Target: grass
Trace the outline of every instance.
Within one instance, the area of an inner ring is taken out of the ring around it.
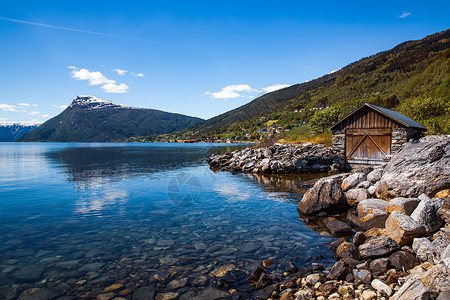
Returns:
[[[332,137],[331,133],[326,133],[319,135],[315,135],[311,130],[308,124],[293,128],[291,131],[285,133],[283,140],[290,143],[300,143],[311,142],[314,144],[323,144],[332,145]]]

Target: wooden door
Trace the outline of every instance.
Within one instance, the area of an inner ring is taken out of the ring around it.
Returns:
[[[365,159],[386,160],[391,153],[391,129],[346,129],[346,155],[347,159]]]

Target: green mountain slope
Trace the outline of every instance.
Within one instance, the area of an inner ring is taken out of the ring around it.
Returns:
[[[57,116],[49,120],[34,130],[21,137],[18,141],[25,142],[35,142],[39,141],[48,142],[109,142],[129,138],[135,136],[144,136],[152,134],[160,134],[171,133],[202,121],[202,119],[193,117],[150,109],[135,108],[117,104],[91,96],[79,96],[73,100],[70,106]]]
[[[442,32],[428,36],[418,41],[409,41],[401,44],[390,50],[362,59],[335,72],[309,82],[299,84],[260,96],[251,102],[234,110],[225,113],[190,127],[186,132],[195,135],[216,134],[228,132],[238,135],[266,125],[259,118],[263,116],[270,120],[277,120],[277,126],[290,126],[294,123],[309,121],[317,109],[322,109],[329,106],[339,108],[339,115],[343,115],[362,103],[368,102],[397,110],[429,127],[432,132],[449,132],[450,100],[449,96],[450,82],[450,29]]]

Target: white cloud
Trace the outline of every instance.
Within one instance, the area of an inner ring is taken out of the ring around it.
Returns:
[[[92,71],[92,72],[84,68],[83,68],[79,70],[73,70],[72,73],[71,77],[77,80],[87,80],[89,81],[89,85],[98,85],[110,83],[110,82],[114,80],[107,79],[101,72],[97,71]]]
[[[34,107],[38,107],[40,105],[34,104],[31,105]]]
[[[101,87],[105,92],[110,93],[126,93],[129,88],[125,83],[119,84],[115,84],[118,83],[114,80],[109,79],[102,74],[101,72],[97,71],[90,71],[84,68],[78,70],[76,69],[71,72],[71,77],[78,80],[88,80],[90,85],[102,85]]]
[[[239,85],[229,85],[223,88],[222,89],[221,91],[217,92],[207,92],[204,94],[211,95],[215,98],[223,99],[227,99],[240,97],[242,96],[239,92],[245,92],[249,93],[253,92],[257,92],[259,90],[252,89],[249,85],[243,84]]]
[[[30,111],[32,112],[27,112],[27,114],[31,116],[35,116],[41,114],[37,111]]]
[[[10,119],[8,118],[0,118],[0,121],[7,121]]]
[[[76,69],[76,67],[74,66],[68,66],[69,69]]]
[[[6,103],[0,103],[0,109],[4,111],[18,112],[19,110],[15,109],[18,107],[14,105],[4,104]]]
[[[42,118],[47,118],[52,117],[48,114],[44,114],[43,113]]]
[[[113,69],[113,71],[117,72],[118,75],[126,75],[124,74],[128,72],[129,71],[119,69]]]
[[[124,83],[117,85],[114,80],[112,82],[105,84],[101,87],[105,92],[110,93],[125,93],[128,91],[129,87],[125,84]]]
[[[291,85],[285,84],[275,84],[264,88],[262,88],[263,91],[267,93],[271,92],[288,87]]]
[[[23,106],[27,107],[31,105],[28,103],[18,103],[19,106]]]
[[[136,77],[142,77],[146,76],[142,73],[138,73],[136,74],[132,74]]]
[[[411,13],[406,11],[404,11],[400,16],[399,14],[398,18],[402,18],[403,19],[411,15]]]

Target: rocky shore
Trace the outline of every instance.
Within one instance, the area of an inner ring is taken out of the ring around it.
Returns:
[[[248,279],[261,296],[266,295],[266,299],[300,300],[307,299],[360,299],[364,300],[381,299],[407,300],[414,299],[450,299],[450,137],[424,137],[420,143],[410,144],[394,157],[386,167],[366,167],[347,174],[340,174],[320,179],[305,194],[298,206],[298,211],[304,223],[324,228],[337,239],[328,246],[336,253],[337,261],[329,270],[307,269],[292,264],[290,269],[285,272],[283,279],[273,276],[270,269],[270,261],[263,261],[261,266],[257,267]],[[297,165],[291,161],[298,157],[295,153],[308,153],[314,146],[301,147],[276,145],[271,148],[246,150],[222,156],[213,156],[209,161],[211,166],[236,172],[287,172],[300,169],[281,167]],[[272,168],[273,160],[281,164],[279,168]],[[322,149],[320,153],[332,153],[331,150]],[[286,162],[290,154],[291,164]],[[274,153],[284,153],[281,157]]]
[[[337,173],[346,170],[346,163],[342,156],[331,148],[321,144],[317,145],[310,143],[305,143],[301,144],[275,144],[269,147],[263,148],[250,148],[221,155],[213,155],[207,160],[212,169],[218,169],[225,171],[251,173],[323,173],[330,172]]]

